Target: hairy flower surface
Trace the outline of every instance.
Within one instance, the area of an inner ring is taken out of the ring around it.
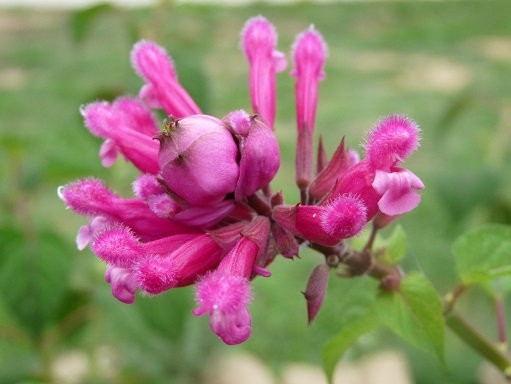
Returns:
[[[146,295],[157,295],[175,287],[195,285],[197,308],[192,311],[196,316],[209,315],[211,330],[229,345],[243,343],[252,333],[252,322],[248,307],[253,297],[251,281],[258,276],[271,277],[270,266],[278,254],[293,260],[305,245],[322,252],[326,262],[314,268],[305,291],[309,323],[317,316],[324,300],[330,270],[348,260],[345,240],[358,235],[376,215],[374,227],[382,227],[419,205],[423,183],[415,174],[399,165],[419,147],[419,128],[412,120],[400,115],[391,115],[380,120],[368,134],[362,160],[356,151],[346,147],[343,138],[330,160],[320,140],[315,167],[313,141],[319,96],[319,82],[326,78],[324,67],[328,49],[320,33],[312,27],[298,35],[292,47],[297,133],[296,178],[300,199],[286,205],[283,191],[273,192],[270,185],[280,166],[280,148],[275,135],[276,73],[285,69],[288,60],[277,48],[277,34],[273,25],[261,15],[248,20],[241,33],[241,48],[248,61],[251,114],[235,105],[220,118],[204,114],[180,83],[174,63],[165,50],[154,42],[144,40],[136,43],[131,52],[131,63],[144,82],[137,97],[120,97],[112,102],[96,101],[81,108],[84,124],[92,134],[104,139],[99,156],[104,167],[110,167],[120,154],[140,171],[132,186],[134,197],[121,197],[96,178],[83,178],[59,188],[58,194],[68,208],[90,220],[77,231],[76,243],[80,250],[88,246],[106,266],[105,281],[110,284],[113,296],[123,303],[133,304],[137,290]],[[346,271],[354,275],[368,273],[363,262]],[[168,116],[161,124],[154,119],[162,111]]]

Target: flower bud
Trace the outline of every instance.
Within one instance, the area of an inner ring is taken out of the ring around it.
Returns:
[[[367,210],[363,202],[355,196],[349,195],[341,195],[324,207],[325,208],[322,214],[320,225],[325,232],[334,238],[344,239],[352,237],[357,235],[361,232],[367,221],[366,217],[366,212]]]
[[[275,241],[278,252],[282,254],[284,257],[292,259],[294,256],[298,256],[299,252],[299,245],[297,241],[293,235],[287,230],[282,227],[276,223],[273,223],[271,228],[273,237]]]
[[[278,142],[272,130],[256,115],[250,117],[245,111],[234,111],[226,116],[225,120],[236,134],[240,143],[240,171],[235,193],[236,200],[241,200],[253,194],[258,190],[263,188],[269,184],[279,169],[280,163],[280,154]]]
[[[385,118],[378,122],[373,130],[369,133],[367,143],[365,146],[366,152],[366,158],[374,168],[386,171],[388,172],[389,168],[395,166],[401,162],[419,147],[419,138],[420,129],[416,123],[403,116],[397,115],[393,115]]]
[[[296,96],[297,126],[298,130],[309,129],[312,133],[314,129],[315,118],[318,96],[319,81],[326,77],[324,70],[324,64],[327,54],[327,47],[320,33],[311,26],[309,29],[297,36],[292,48],[292,55],[294,59],[294,67],[290,75],[297,79],[295,90]]]
[[[275,87],[276,79],[275,73],[282,71],[287,67],[287,61],[284,54],[276,50],[277,38],[277,34],[272,24],[262,16],[249,19],[246,23],[241,35],[242,39],[242,48],[250,64],[250,92],[253,112],[261,115],[271,129],[273,128],[275,118],[276,98],[276,92]]]
[[[322,306],[325,296],[328,284],[329,272],[329,267],[325,264],[321,264],[315,267],[309,278],[306,289],[303,293],[307,302],[308,324],[310,325],[318,313]]]
[[[238,148],[232,136],[223,122],[215,117],[204,115],[193,115],[177,120],[171,120],[167,130],[155,137],[161,142],[158,159],[163,179],[171,191],[179,196],[192,206],[207,206],[221,202],[228,193],[234,192],[238,179],[239,169],[237,162],[239,153]]]
[[[248,283],[254,269],[254,264],[259,254],[264,252],[269,235],[270,223],[267,218],[259,216],[242,231],[242,237],[226,255],[215,270],[208,274],[196,286],[197,293],[196,298],[199,307],[192,311],[197,317],[209,313],[211,330],[221,338],[226,344],[233,345],[244,342],[251,335],[251,318],[247,307],[251,299],[251,291]]]
[[[335,184],[340,177],[346,172],[350,165],[350,160],[348,151],[345,146],[344,137],[331,159],[324,167],[320,173],[318,174],[310,185],[308,191],[310,196],[318,199],[325,195]]]

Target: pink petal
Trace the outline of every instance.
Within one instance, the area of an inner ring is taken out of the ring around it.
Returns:
[[[113,266],[109,266],[105,274],[105,281],[111,284],[112,288],[112,294],[120,301],[127,304],[132,304],[135,299],[135,294],[138,289],[138,286],[133,277],[130,269],[117,267]]]
[[[107,168],[113,165],[117,159],[119,150],[114,140],[110,139],[106,139],[101,146],[99,154],[103,166]]]
[[[395,167],[393,172],[389,173],[381,171],[377,171],[373,182],[374,189],[382,196],[378,203],[380,210],[387,215],[392,216],[399,215],[411,211],[419,204],[421,197],[416,191],[424,189],[424,185],[420,179],[409,170]]]
[[[178,81],[174,66],[172,61],[164,49],[158,45],[150,41],[142,40],[134,45],[131,54],[131,58],[132,64],[136,71],[147,83],[151,84],[152,88],[146,88],[141,91],[142,96],[149,96],[149,103],[152,105],[160,104],[164,109],[167,114],[177,117],[181,117],[201,113],[199,108],[190,96]]]

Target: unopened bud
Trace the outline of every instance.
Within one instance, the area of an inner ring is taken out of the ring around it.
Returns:
[[[322,306],[327,289],[329,274],[329,268],[326,264],[322,264],[315,267],[308,281],[306,289],[303,293],[307,301],[308,321],[309,325],[310,325],[318,313]]]
[[[168,130],[161,132],[156,138],[161,141],[158,160],[161,168],[161,175],[170,190],[194,206],[206,206],[221,202],[228,193],[234,192],[238,178],[239,170],[237,162],[238,154],[238,148],[232,136],[224,123],[215,117],[204,115],[192,115],[170,123]]]

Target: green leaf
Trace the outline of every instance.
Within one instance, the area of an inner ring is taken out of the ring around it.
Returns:
[[[323,350],[323,368],[330,384],[331,383],[335,367],[337,363],[352,344],[363,335],[375,329],[380,323],[377,316],[371,311],[367,311],[364,315],[352,319],[352,322],[346,324],[339,330],[338,334],[327,343]]]
[[[25,233],[14,227],[0,227],[0,287],[6,308],[32,336],[39,336],[43,328],[56,320],[67,293],[71,258],[69,256],[71,252],[68,244],[61,240],[56,234],[46,231]]]
[[[380,323],[379,319],[372,310],[378,290],[378,282],[368,277],[362,277],[355,279],[351,279],[344,281],[346,288],[339,299],[338,303],[343,309],[341,317],[335,318],[340,325],[338,334],[328,342],[323,351],[323,367],[327,378],[331,381],[335,366],[350,346],[362,335],[369,332],[377,327]]]
[[[463,283],[467,285],[474,283],[482,283],[502,276],[511,275],[511,226],[493,224],[489,224],[461,236],[455,242],[452,249],[456,262],[458,273]]]
[[[398,292],[380,292],[375,305],[376,311],[381,321],[399,336],[411,344],[434,355],[443,363],[444,353],[444,328],[443,307],[440,298],[430,283],[422,274],[412,273],[405,277]]]
[[[375,244],[375,249],[379,250],[380,246],[383,250],[383,254],[381,256],[382,260],[390,264],[395,264],[401,260],[405,256],[406,252],[406,235],[401,225],[396,225],[393,230],[391,234],[387,239],[378,241]]]

